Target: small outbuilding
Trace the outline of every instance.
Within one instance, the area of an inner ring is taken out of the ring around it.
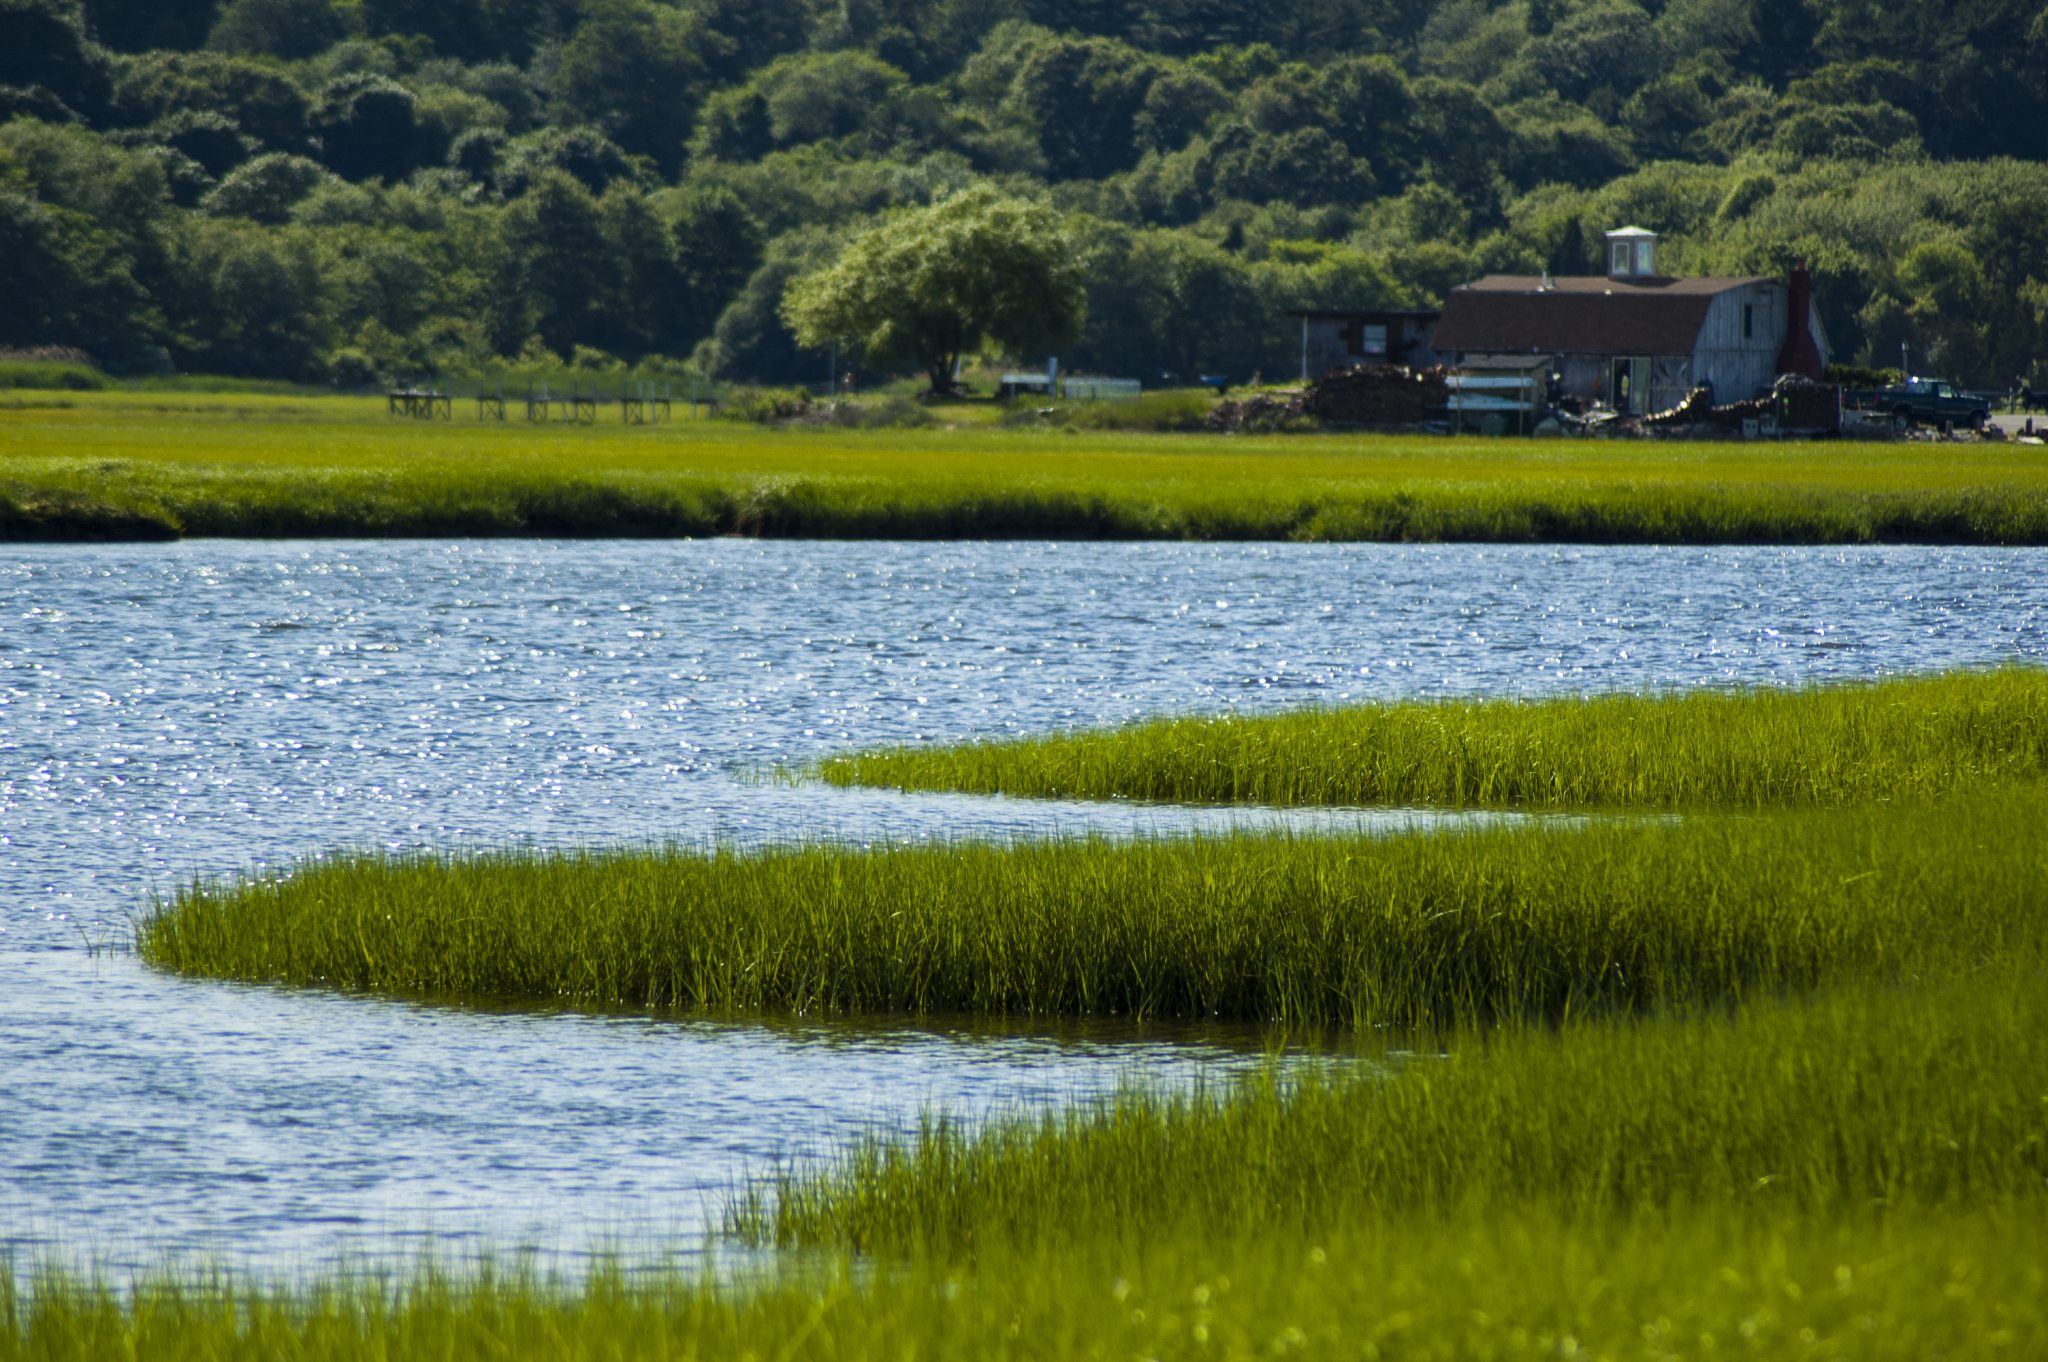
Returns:
[[[1548,357],[1562,394],[1629,413],[1644,414],[1677,406],[1693,389],[1707,387],[1718,404],[1748,400],[1769,392],[1780,373],[1797,373],[1819,380],[1829,351],[1812,296],[1811,277],[1802,263],[1785,280],[1769,277],[1671,278],[1656,273],[1657,236],[1632,226],[1607,234],[1608,274],[1594,277],[1491,275],[1451,291],[1434,335],[1434,349],[1455,367],[1470,355]]]
[[[1306,382],[1337,370],[1368,364],[1392,364],[1418,368],[1429,367],[1439,362],[1433,340],[1441,312],[1420,310],[1295,310],[1287,313],[1301,322],[1302,381]]]

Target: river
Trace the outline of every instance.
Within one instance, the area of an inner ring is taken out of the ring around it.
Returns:
[[[1439,822],[1422,813],[1262,814],[838,791],[774,776],[826,753],[881,742],[947,741],[1188,711],[1259,710],[1369,698],[1805,683],[2004,661],[2048,654],[2048,553],[2040,550],[709,542],[233,542],[0,548],[0,1254],[134,1268],[195,1258],[289,1274],[418,1251],[577,1254],[602,1246],[694,1248],[731,1187],[875,1128],[904,1129],[928,1106],[966,1116],[1090,1097],[1129,1079],[1179,1083],[1262,1061],[1257,1035],[1215,1028],[882,1026],[799,1019],[753,1024],[462,1010],[167,978],[128,953],[134,917],[182,882],[276,867],[334,850],[1039,836],[1091,831],[1153,836],[1260,823],[1389,829]]]

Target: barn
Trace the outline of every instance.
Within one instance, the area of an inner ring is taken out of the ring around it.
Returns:
[[[1708,387],[1717,403],[1746,400],[1767,393],[1782,372],[1820,379],[1830,351],[1813,300],[1810,274],[1801,263],[1787,277],[1671,278],[1656,273],[1657,235],[1633,226],[1607,233],[1608,274],[1591,277],[1490,275],[1451,291],[1436,330],[1433,348],[1454,366],[1511,356],[1549,357],[1563,395],[1637,415],[1676,406],[1693,388]]]

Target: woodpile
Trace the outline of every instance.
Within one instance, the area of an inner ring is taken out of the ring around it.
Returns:
[[[1289,394],[1258,393],[1246,398],[1218,403],[1205,420],[1210,429],[1229,432],[1278,430],[1307,417],[1329,425],[1394,426],[1420,424],[1437,416],[1450,400],[1445,369],[1413,370],[1397,365],[1363,365],[1331,372],[1300,391]]]
[[[1673,407],[1644,417],[1644,425],[1653,428],[1681,425],[1714,423],[1714,410],[1711,398],[1711,390],[1705,387],[1698,387],[1691,390],[1681,402]]]
[[[1425,422],[1449,403],[1449,392],[1443,368],[1415,371],[1397,365],[1363,365],[1331,372],[1312,383],[1304,396],[1304,412],[1326,423],[1369,425],[1403,425]]]
[[[1304,393],[1283,394],[1255,393],[1249,397],[1217,403],[1204,418],[1205,428],[1214,431],[1228,433],[1277,431],[1303,419],[1302,404]]]
[[[1708,388],[1694,388],[1677,406],[1642,418],[1642,427],[1655,432],[1703,426],[1725,431],[1739,430],[1745,421],[1775,419],[1781,431],[1836,431],[1839,427],[1839,389],[1833,385],[1818,383],[1798,375],[1781,375],[1770,395],[1715,407]]]
[[[1782,427],[1789,430],[1836,431],[1840,423],[1840,388],[1835,385],[1819,383],[1798,375],[1785,375],[1778,380],[1774,395],[1780,405],[1779,416]]]

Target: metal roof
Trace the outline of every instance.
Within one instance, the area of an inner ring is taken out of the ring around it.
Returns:
[[[1780,282],[1769,278],[1678,278],[1542,277],[1495,275],[1452,290],[1434,341],[1438,352],[1462,351],[1658,355],[1691,355],[1714,296],[1752,284]]]

